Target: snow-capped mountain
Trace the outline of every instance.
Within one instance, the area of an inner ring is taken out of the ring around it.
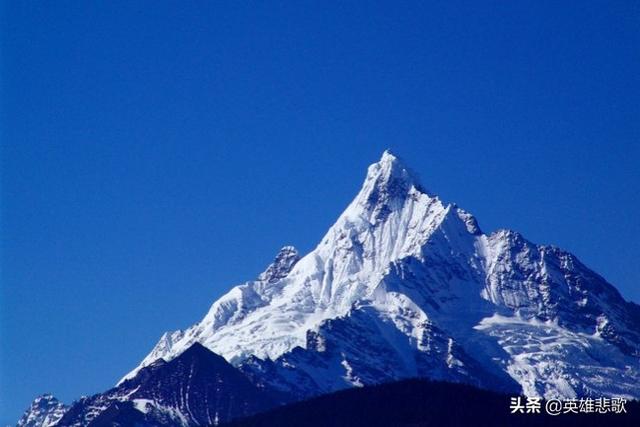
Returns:
[[[45,395],[38,396],[32,403],[21,419],[17,422],[17,427],[50,427],[55,425],[62,417],[68,408],[56,398],[50,394],[43,394]]]
[[[215,302],[202,320],[190,328],[164,334],[154,349],[125,379],[130,378],[141,368],[160,358],[170,360],[196,341],[226,358],[258,381],[301,396],[413,376],[468,382],[492,389],[511,389],[516,383],[528,396],[571,397],[582,394],[640,396],[640,306],[625,301],[610,284],[579,262],[576,257],[553,246],[535,245],[513,231],[503,230],[484,235],[473,216],[453,204],[445,203],[422,188],[414,174],[387,150],[379,161],[369,167],[362,189],[313,251],[301,258],[292,247],[285,247],[259,279],[237,286]]]
[[[625,301],[615,288],[569,253],[553,246],[533,244],[514,231],[501,230],[488,234],[483,233],[472,215],[424,190],[413,173],[394,155],[386,151],[380,160],[369,167],[362,189],[314,249],[302,258],[293,247],[285,246],[258,279],[236,286],[214,303],[201,321],[187,329],[165,333],[146,358],[110,391],[74,403],[71,408],[34,402],[19,426],[101,425],[104,420],[134,420],[159,425],[211,423],[266,409],[276,404],[348,388],[417,377],[470,384],[489,389],[549,398],[572,398],[578,396],[615,396],[640,398],[640,306]]]

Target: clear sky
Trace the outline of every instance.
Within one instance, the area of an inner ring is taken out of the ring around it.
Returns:
[[[65,401],[107,389],[146,355],[163,331],[186,327],[199,320],[216,298],[236,283],[254,278],[284,244],[293,244],[304,253],[312,248],[359,189],[367,167],[388,147],[418,172],[425,188],[475,214],[484,231],[513,227],[534,242],[556,244],[573,252],[620,289],[625,298],[640,302],[640,3],[633,1],[571,2],[415,2],[398,6],[398,2],[113,2],[6,2],[1,15],[2,266],[0,304],[0,424],[13,423],[37,393],[51,392]]]

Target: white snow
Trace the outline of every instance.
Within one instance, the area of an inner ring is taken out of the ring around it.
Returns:
[[[429,371],[446,379],[468,375],[467,366],[457,354],[462,352],[489,371],[506,373],[522,385],[525,394],[570,397],[586,391],[615,396],[625,391],[640,398],[639,361],[601,337],[604,327],[627,332],[634,329],[625,325],[624,309],[609,306],[621,299],[607,283],[580,265],[574,257],[553,247],[535,245],[509,229],[483,235],[472,215],[425,192],[415,177],[392,153],[385,152],[379,162],[370,166],[360,192],[310,253],[300,259],[294,249],[286,246],[258,279],[235,287],[215,302],[202,320],[186,330],[165,333],[150,354],[122,380],[132,377],[139,369],[160,358],[170,360],[197,341],[237,365],[251,355],[276,360],[298,346],[306,348],[308,331],[319,331],[321,343],[314,351],[325,352],[323,341],[329,319],[375,323],[377,351],[390,351],[397,359],[397,372],[389,372],[394,378],[422,373],[416,361],[428,356],[435,360],[444,359],[442,371]],[[319,371],[314,367],[296,367],[334,378],[326,379],[326,388],[361,384],[368,375],[345,353],[343,360],[336,359],[329,371]],[[613,325],[608,317],[592,318],[589,310],[623,312]],[[369,325],[360,325],[357,331],[374,334]],[[638,341],[625,337],[640,355]],[[598,297],[588,292],[589,286],[599,288]],[[365,362],[375,366],[376,353]],[[576,323],[572,330],[566,326],[567,322]]]

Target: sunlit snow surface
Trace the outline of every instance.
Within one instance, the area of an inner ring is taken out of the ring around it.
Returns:
[[[214,303],[202,321],[185,330],[166,333],[142,363],[124,378],[131,378],[139,369],[160,358],[170,360],[197,341],[261,381],[301,396],[413,376],[467,382],[489,388],[508,389],[516,382],[528,396],[569,397],[585,394],[640,397],[640,307],[624,301],[614,288],[570,254],[552,246],[534,245],[515,232],[503,230],[483,235],[472,215],[424,191],[412,173],[393,155],[386,151],[379,162],[370,166],[362,189],[314,250],[301,259],[293,247],[283,248],[272,265],[256,280],[235,287]]]

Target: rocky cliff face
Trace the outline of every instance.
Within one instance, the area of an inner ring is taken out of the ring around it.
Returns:
[[[57,422],[55,426],[89,426],[93,427],[119,425],[189,426],[196,425],[216,425],[232,419],[257,413],[275,406],[276,402],[271,395],[253,384],[240,372],[221,357],[196,343],[175,358],[168,362],[160,360],[140,370],[135,377],[106,392],[78,400],[71,406]]]

